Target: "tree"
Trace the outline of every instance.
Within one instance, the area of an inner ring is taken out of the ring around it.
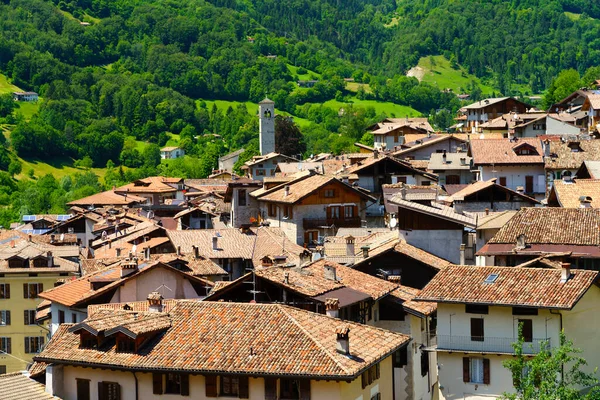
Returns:
[[[276,147],[275,151],[279,153],[294,157],[299,154],[303,154],[306,150],[306,145],[303,140],[302,134],[291,118],[283,116],[277,115],[275,119],[275,139]]]
[[[551,347],[548,342],[542,342],[539,352],[533,358],[524,356],[524,341],[521,324],[519,328],[519,339],[513,346],[515,353],[515,357],[503,363],[504,367],[510,370],[513,378],[513,384],[517,393],[504,393],[503,398],[509,400],[570,400],[597,399],[600,394],[600,389],[594,388],[585,395],[580,393],[580,387],[589,387],[597,384],[598,380],[593,374],[581,371],[587,364],[586,360],[578,355],[583,352],[573,347],[572,341],[568,340],[563,332],[559,333],[559,347]]]
[[[579,89],[582,85],[581,79],[579,73],[573,69],[569,69],[560,72],[557,77],[553,80],[544,97],[544,102],[546,107],[549,107],[563,99],[575,91]]]
[[[14,109],[18,107],[17,103],[13,100],[11,93],[7,93],[7,94],[0,95],[0,117],[5,117],[10,115]]]
[[[19,161],[15,160],[14,160],[12,161],[11,161],[8,167],[8,171],[12,178],[14,175],[18,175],[22,170],[22,165]]]
[[[142,161],[144,166],[149,167],[156,167],[161,161],[160,147],[156,144],[148,144],[142,153]]]

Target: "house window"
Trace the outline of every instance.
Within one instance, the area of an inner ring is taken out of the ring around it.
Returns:
[[[280,398],[288,400],[296,399],[300,399],[300,384],[298,380],[286,379],[282,378],[280,381]]]
[[[256,171],[256,176],[265,176],[265,170],[263,169],[258,169],[254,170]]]
[[[396,183],[401,183],[406,184],[407,182],[407,177],[405,176],[400,176],[396,177]]]
[[[524,341],[524,342],[531,343],[533,342],[533,327],[532,320],[530,319],[519,319],[518,321],[520,326],[522,326],[522,333]]]
[[[33,267],[36,268],[43,268],[48,267],[48,260],[44,258],[40,257],[33,260]]]
[[[41,350],[44,344],[44,339],[43,335],[38,337],[25,337],[25,353],[39,353]]]
[[[503,186],[507,186],[507,178],[505,177],[499,177],[499,185]]]
[[[421,184],[421,186],[429,186],[431,185],[431,181],[422,181]]]
[[[354,213],[354,206],[344,206],[344,218],[349,219],[349,218],[353,218],[355,216]]]
[[[484,341],[484,319],[482,318],[471,318],[470,322],[471,324],[471,341]]]
[[[283,217],[284,219],[288,219],[293,218],[293,206],[289,206],[287,205],[283,207]]]
[[[0,283],[0,299],[9,299],[10,297],[10,284],[6,283]]]
[[[6,326],[11,324],[11,314],[10,310],[1,310],[0,313],[0,326]]]
[[[90,380],[88,379],[82,379],[76,378],[77,394],[77,400],[90,400]]]
[[[314,244],[318,243],[318,231],[306,231],[305,234],[305,242],[308,244]]]
[[[489,312],[489,308],[487,305],[467,304],[465,306],[465,311],[466,313],[477,314],[488,314]]]
[[[181,390],[181,375],[179,374],[171,373],[167,373],[166,376],[165,393],[168,394],[180,394]]]
[[[401,368],[407,365],[408,363],[408,353],[407,346],[406,346],[399,350],[394,353],[393,363],[393,367],[396,368]]]
[[[534,189],[534,177],[532,176],[525,176],[525,192],[528,193],[533,193]]]
[[[463,357],[463,382],[467,383],[482,384],[490,384],[490,368],[489,359],[480,358],[472,357]]]
[[[324,197],[329,198],[334,198],[335,196],[335,190],[333,189],[328,189],[324,190]]]
[[[12,354],[11,353],[11,338],[9,337],[0,337],[0,353]]]
[[[238,205],[241,206],[246,206],[247,204],[247,192],[245,189],[242,189],[238,190]]]
[[[168,373],[164,374],[158,373],[153,373],[153,394],[176,394],[184,396],[189,396],[189,376],[186,374]],[[216,392],[215,395],[211,397],[216,397]],[[163,387],[163,381],[165,386]]]
[[[6,365],[0,365],[0,375],[6,374],[7,370],[7,369]]]
[[[24,310],[24,324],[27,325],[35,325],[36,323],[36,310]]]
[[[85,332],[80,334],[80,347],[83,348],[89,349],[93,349],[97,348],[98,342],[97,338],[93,335],[89,333]]]
[[[423,377],[427,375],[429,371],[429,353],[426,351],[421,351],[421,376]]]
[[[40,294],[43,290],[43,284],[41,283],[24,283],[23,286],[23,297],[27,299],[27,298],[32,299],[38,298],[39,292]]]
[[[59,324],[64,324],[65,322],[65,312],[63,310],[59,310],[58,316],[59,322]]]
[[[460,176],[458,175],[446,175],[446,184],[460,184]]]
[[[331,206],[333,207],[329,207],[330,217],[330,218],[335,219],[339,219],[340,217],[340,206]]]
[[[234,376],[229,376],[225,375],[220,377],[220,386],[221,390],[220,395],[225,396],[233,396],[242,398],[241,394],[245,391],[247,394],[248,381],[248,377]]]
[[[27,265],[26,260],[24,260],[20,258],[17,257],[9,260],[9,268],[27,268]]]
[[[120,385],[115,382],[98,382],[98,400],[121,400],[121,396]]]
[[[135,353],[135,342],[133,339],[125,338],[118,338],[117,341],[117,352],[120,353]]]
[[[71,322],[73,323],[77,323],[77,317],[76,313],[72,313],[72,315]]]
[[[269,204],[268,205],[268,216],[271,217],[276,217],[277,215],[277,205],[271,203]]]

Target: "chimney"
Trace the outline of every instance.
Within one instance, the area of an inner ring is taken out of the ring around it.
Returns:
[[[444,150],[443,153],[442,157],[443,159],[443,163],[446,164],[447,162],[447,157],[446,150]]]
[[[369,251],[370,247],[368,246],[365,246],[361,247],[361,248],[363,256],[365,259],[369,257]]]
[[[517,192],[523,194],[524,192],[524,187],[522,186],[517,186],[516,189]]]
[[[145,259],[146,261],[150,260],[150,255],[151,251],[150,247],[145,247],[144,249]]]
[[[117,257],[121,257],[121,250],[123,250],[119,247],[120,248],[116,248],[116,255]]]
[[[399,286],[401,283],[401,276],[399,275],[389,275],[387,278],[388,281],[394,283],[398,284]]]
[[[198,246],[194,245],[192,247],[194,255],[194,256],[197,260],[199,257],[199,250]]]
[[[51,244],[55,243],[55,236],[56,235],[52,234],[50,236],[50,242]]]
[[[177,246],[176,253],[176,254],[178,257],[181,256],[181,246]]]
[[[376,149],[374,149],[373,154],[374,159],[378,159],[379,153],[380,152]]]
[[[579,199],[580,204],[580,208],[591,208],[592,198],[593,197],[587,196],[580,196]]]
[[[462,157],[464,158],[460,158],[460,164],[463,166],[467,165],[466,162],[466,158]]]
[[[401,189],[401,196],[402,200],[406,200],[407,189],[405,185],[403,185]]]
[[[325,301],[326,315],[330,317],[337,318],[339,318],[339,299],[335,298],[326,298]]]
[[[526,235],[524,234],[522,234],[517,237],[516,250],[521,250],[526,248]]]
[[[461,265],[465,265],[465,255],[466,245],[461,243],[459,252],[460,254],[459,258],[460,258],[459,264]]]
[[[287,270],[284,274],[284,283],[287,285],[289,285],[290,281],[289,283],[289,273]]]
[[[122,262],[121,265],[121,275],[120,273],[121,278],[122,278],[131,274],[137,271],[138,265],[137,266],[138,261],[137,258],[132,258],[134,259],[129,259]]]
[[[28,241],[31,242],[32,242],[32,236],[30,233],[28,236]],[[11,241],[11,247],[14,247],[14,241]]]
[[[163,312],[163,296],[158,292],[154,291],[149,294],[147,298],[148,302],[148,308],[149,312]]]
[[[213,250],[218,250],[218,235],[217,237],[216,235],[212,237],[212,246]]]
[[[108,239],[108,246],[110,250],[112,247],[112,240],[110,239]]]
[[[336,351],[341,354],[346,355],[350,355],[349,342],[349,335],[350,329],[349,325],[341,325],[336,330],[337,342]]]
[[[52,267],[54,266],[53,261],[53,253],[50,251],[48,251],[47,254],[47,263],[48,267]]]
[[[285,197],[289,196],[290,192],[290,187],[289,185],[285,185],[284,188],[284,197]]]
[[[337,281],[336,267],[331,265],[326,265],[328,264],[324,265],[324,278],[329,280],[336,281]]]
[[[561,283],[565,283],[569,280],[571,276],[571,272],[570,270],[571,266],[570,263],[564,262],[562,263],[561,264],[562,268],[561,269]]]
[[[353,236],[349,235],[345,237],[346,245],[346,256],[351,257],[355,255],[355,239]]]

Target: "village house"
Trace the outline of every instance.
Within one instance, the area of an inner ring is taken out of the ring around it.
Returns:
[[[242,303],[254,302],[261,303],[280,303],[346,320],[357,322],[406,334],[413,338],[411,351],[401,351],[399,356],[403,360],[394,369],[395,384],[396,388],[394,399],[419,399],[430,398],[433,388],[437,382],[434,353],[424,352],[418,348],[429,345],[423,340],[434,335],[435,304],[417,302],[413,300],[419,290],[400,285],[395,277],[390,276],[387,281],[326,260],[320,260],[299,268],[289,267],[282,265],[267,265],[254,271],[210,294],[204,301],[232,301]]]
[[[408,345],[410,338],[406,335],[346,321],[279,304],[256,304],[180,301],[167,312],[162,311],[160,296],[152,296],[148,312],[99,310],[84,321],[63,325],[36,360],[50,364],[46,370],[47,391],[66,400],[89,398],[125,400],[163,398],[170,395],[191,396],[195,399],[226,397],[261,399],[318,399],[336,400],[361,398],[392,399],[394,390],[396,354]]]
[[[589,132],[597,136],[599,132],[600,114],[600,91],[595,90],[593,93],[588,93],[581,107],[581,111],[587,112],[588,116],[587,127]]]
[[[513,210],[509,210],[496,212],[486,210],[485,213],[477,218],[476,237],[476,250],[480,249],[494,237],[503,226],[507,224],[510,219],[516,215],[517,211]],[[476,255],[476,266],[491,266],[495,265],[493,256]]]
[[[214,284],[209,281],[192,275],[191,270],[180,270],[162,262],[128,257],[122,259],[111,267],[104,268],[58,286],[39,293],[39,297],[51,302],[50,309],[51,320],[50,327],[51,336],[56,333],[60,325],[67,322],[74,323],[80,322],[87,317],[87,306],[94,304],[133,302],[143,300],[152,292],[158,290],[165,298],[186,299],[204,298]]]
[[[137,180],[129,184],[120,187],[114,190],[116,192],[122,195],[127,194],[132,194],[146,199],[145,205],[156,208],[165,205],[177,205],[185,200],[184,194],[186,190],[186,186],[182,178],[172,178],[156,176],[154,177],[149,177]]]
[[[440,185],[451,184],[469,184],[474,180],[474,176],[471,170],[471,157],[467,156],[466,152],[454,153],[449,153],[445,152],[439,153],[432,153],[428,165],[427,169],[438,176],[438,182]]]
[[[240,149],[219,157],[218,164],[218,169],[221,171],[226,171],[232,173],[235,164],[238,160],[240,155],[246,150],[242,148]]]
[[[562,255],[560,261],[572,263],[573,268],[600,270],[600,232],[596,229],[600,210],[592,208],[560,208],[554,207],[542,208],[523,208],[513,217],[483,246],[478,250],[477,255],[488,257],[493,265],[504,266],[513,266],[521,264],[543,255],[558,253]]]
[[[438,303],[437,322],[437,344],[434,348],[437,353],[439,377],[439,398],[447,400],[500,398],[504,392],[514,392],[512,374],[502,363],[514,357],[513,343],[517,341],[520,326],[524,340],[523,353],[527,355],[535,355],[547,346],[555,349],[559,344],[559,336],[562,331],[585,355],[588,365],[581,367],[584,372],[593,373],[600,362],[595,335],[600,328],[596,315],[596,305],[600,300],[600,290],[597,284],[598,272],[573,269],[565,263],[561,269],[506,267],[484,267],[452,266],[438,273],[416,298],[420,301],[430,301]]]
[[[235,228],[239,228],[243,225],[253,224],[251,220],[258,221],[260,210],[258,202],[250,193],[259,189],[264,185],[261,182],[246,178],[232,180],[228,183],[227,190],[223,201],[231,204],[231,218],[230,225]]]
[[[407,142],[404,136],[415,134],[421,137],[427,137],[434,133],[433,129],[426,118],[407,118],[387,118],[382,121],[367,128],[367,129],[374,137],[374,148],[378,150],[393,150]]]
[[[38,240],[37,236],[27,235],[14,231],[5,231],[0,234],[0,311],[0,373],[23,371],[34,354],[38,353],[47,341],[47,327],[42,322],[38,325],[36,309],[41,302],[40,293],[79,274],[78,256],[79,258],[79,246],[57,246]]]
[[[185,155],[185,151],[179,147],[175,147],[171,146],[172,147],[164,147],[160,149],[161,157],[161,159],[175,159],[183,157]]]
[[[600,180],[592,179],[574,179],[572,180],[555,180],[551,190],[548,196],[547,202],[549,207],[580,208],[585,208],[589,207],[596,208],[600,208]]]
[[[466,127],[476,132],[481,124],[494,119],[508,113],[513,112],[520,114],[524,114],[531,106],[511,97],[503,97],[501,98],[489,98],[476,102],[464,107],[460,110],[466,117]]]
[[[297,162],[297,160],[282,154],[274,152],[259,156],[255,156],[250,160],[246,162],[242,168],[246,173],[247,177],[254,180],[261,181],[266,177],[274,176],[276,171],[277,166],[279,163],[292,162]]]
[[[580,168],[575,172],[575,177],[582,179],[600,179],[600,161],[585,160],[582,164]]]
[[[196,229],[213,229],[213,219],[219,217],[219,215],[207,207],[199,207],[191,207],[186,210],[180,212],[173,217],[177,220],[177,230]]]
[[[449,153],[466,152],[467,148],[467,141],[462,138],[468,135],[461,135],[461,137],[457,135],[439,134],[434,135],[403,144],[401,149],[392,153],[393,156],[399,159],[406,160],[430,160],[431,155],[437,153]]]
[[[360,227],[365,217],[365,209],[376,200],[364,191],[330,176],[326,176],[309,173],[297,179],[264,191],[253,192],[249,195],[258,200],[260,211],[260,221],[272,227],[278,227],[286,234],[290,241],[303,245],[315,244],[319,242],[319,237],[335,233],[336,228],[343,227]]]
[[[36,102],[40,99],[38,93],[34,92],[13,92],[13,100],[15,101],[32,102]]]
[[[77,207],[85,209],[93,209],[97,207],[103,207],[108,206],[110,207],[121,208],[125,206],[131,207],[137,204],[143,204],[147,202],[146,198],[127,193],[129,192],[118,193],[113,189],[76,200],[67,203],[67,206],[73,207]]]
[[[535,119],[523,123],[517,124],[514,128],[514,136],[522,138],[527,137],[537,137],[543,135],[572,136],[576,136],[581,133],[581,129],[573,124],[574,121],[566,121],[557,115],[547,114]]]
[[[548,192],[551,188],[553,181],[558,180],[569,180],[573,178],[582,166],[585,161],[596,161],[600,160],[600,140],[547,140],[543,143],[545,150],[545,170],[548,182]]]
[[[532,138],[514,139],[475,139],[470,142],[469,154],[473,159],[473,168],[478,174],[478,180],[485,181],[496,178],[499,185],[505,186],[515,191],[522,191],[529,196],[538,199],[544,198],[546,191],[546,182],[544,168],[544,154],[540,139]]]

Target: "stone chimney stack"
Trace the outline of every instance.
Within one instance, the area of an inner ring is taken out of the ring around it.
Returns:
[[[337,352],[344,355],[350,355],[349,340],[349,335],[350,329],[349,325],[342,325],[337,328],[336,331],[337,346],[336,347]]]
[[[285,197],[289,196],[290,192],[290,187],[289,185],[285,185],[284,188],[284,195]]]
[[[580,196],[579,199],[580,204],[580,208],[590,208],[592,207],[591,202],[592,204],[592,197],[588,196]]]
[[[331,265],[324,265],[324,278],[329,280],[336,281],[337,281],[336,267]]]
[[[362,246],[361,249],[363,254],[363,258],[365,258],[365,259],[369,257],[369,253],[370,247],[368,246]]]
[[[212,238],[212,246],[213,250],[217,250],[219,249],[218,244],[218,239],[219,237],[215,234]]]
[[[353,236],[349,235],[345,237],[346,247],[346,256],[351,257],[355,256],[355,239]]]
[[[132,258],[126,260],[121,263],[121,278],[122,278],[131,274],[137,271],[138,267],[138,262],[137,258]]]
[[[148,306],[149,312],[163,312],[164,307],[163,306],[163,296],[158,292],[154,291],[149,294],[147,298],[148,302]]]
[[[177,246],[176,250],[176,254],[178,257],[181,256],[181,246]]]
[[[48,267],[52,267],[54,266],[54,262],[53,255],[52,251],[48,251],[47,254],[47,263]]]
[[[570,279],[571,275],[571,264],[566,262],[562,262],[564,263],[561,263],[561,283],[565,283]]]
[[[194,255],[194,256],[197,260],[199,257],[199,250],[198,246],[194,245],[192,247]]]
[[[459,254],[460,262],[459,260],[460,265],[465,265],[465,254],[466,246],[464,243],[460,245],[460,247],[459,251],[460,255]]]
[[[339,299],[335,298],[327,298],[325,301],[326,315],[330,317],[337,318],[339,318]]]

